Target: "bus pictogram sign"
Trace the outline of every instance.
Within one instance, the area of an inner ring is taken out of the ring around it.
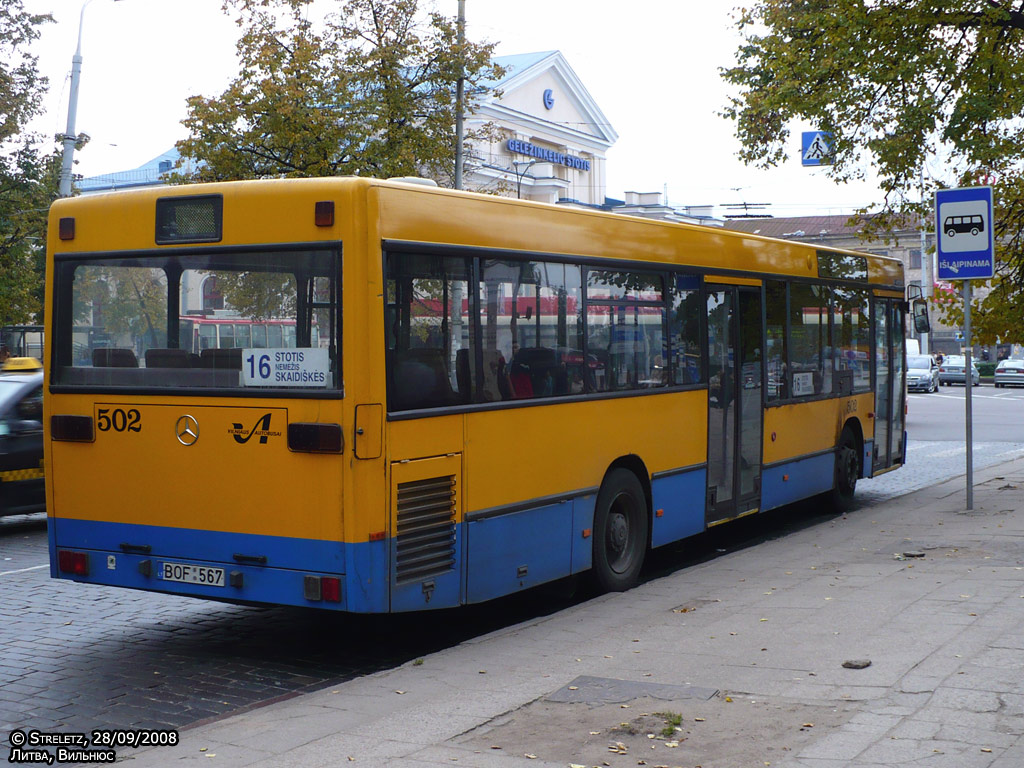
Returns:
[[[992,188],[986,186],[935,191],[936,238],[938,254],[938,279],[943,280],[962,280],[991,278],[994,273],[994,257],[992,227]]]

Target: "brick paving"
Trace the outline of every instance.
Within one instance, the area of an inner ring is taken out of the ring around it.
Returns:
[[[390,667],[534,614],[557,610],[565,603],[540,604],[523,600],[503,601],[495,606],[404,616],[350,616],[297,608],[240,606],[49,579],[49,569],[32,567],[47,562],[45,518],[0,520],[0,735],[16,727],[78,732],[99,728],[180,727]]]
[[[538,614],[560,610],[566,602],[540,593],[465,610],[390,617],[345,616],[304,609],[235,606],[158,594],[106,588],[50,579],[48,568],[38,568],[47,561],[45,519],[38,516],[0,518],[0,734],[18,726],[84,732],[96,727],[180,727],[380,670]],[[911,443],[907,468],[859,485],[861,505],[870,506],[963,472],[963,448],[953,443]],[[678,569],[714,556],[724,544],[732,549],[784,534],[789,527],[813,523],[815,513],[721,529],[698,543],[655,558],[653,572]],[[991,443],[975,445],[976,469],[1024,454],[1024,444]]]

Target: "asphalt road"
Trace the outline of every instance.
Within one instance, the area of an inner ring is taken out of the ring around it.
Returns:
[[[928,394],[910,393],[908,397],[907,431],[910,440],[963,442],[965,438],[965,388],[961,386],[942,386],[937,393]],[[995,388],[990,382],[979,387],[972,387],[973,438],[976,443],[997,442],[1024,442],[1024,388]]]
[[[354,617],[301,609],[245,607],[51,580],[48,573],[44,516],[0,517],[0,738],[14,726],[77,732],[97,727],[183,727],[386,668],[591,597],[585,590],[571,596],[562,585],[471,608],[410,616]],[[962,416],[964,390],[943,388],[939,394],[910,396],[908,463],[903,469],[858,484],[861,510],[928,484],[963,473]],[[655,551],[647,570],[649,579],[834,518],[831,511],[811,502],[720,527],[686,542]],[[976,434],[975,467],[1000,462],[1024,453],[1024,441],[1017,435],[1024,413],[1024,391],[985,388],[975,392]]]

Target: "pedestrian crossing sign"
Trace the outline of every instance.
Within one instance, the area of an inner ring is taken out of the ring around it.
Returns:
[[[831,133],[823,131],[802,132],[802,147],[801,158],[803,166],[812,166],[831,165],[833,161],[833,138]]]

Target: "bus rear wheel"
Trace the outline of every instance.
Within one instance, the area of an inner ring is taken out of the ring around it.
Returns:
[[[836,451],[834,479],[834,485],[831,495],[834,506],[841,510],[847,509],[852,506],[859,474],[859,448],[857,439],[852,430],[847,426],[842,432]]]
[[[649,522],[646,499],[642,486],[634,473],[626,469],[618,468],[608,474],[598,495],[595,511],[593,550],[593,571],[596,582],[604,591],[624,591],[637,583],[647,549]]]

